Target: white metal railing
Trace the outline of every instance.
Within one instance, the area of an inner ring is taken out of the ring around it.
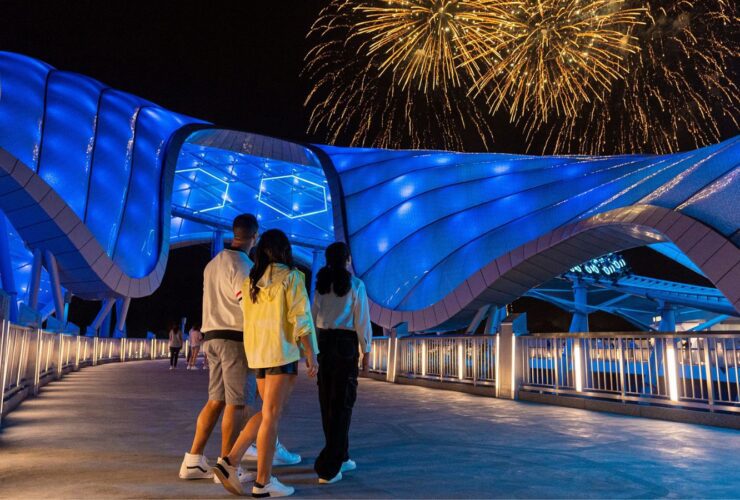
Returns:
[[[651,402],[669,405],[734,412],[740,412],[740,334],[590,334],[538,334],[516,338],[521,347],[521,389],[568,394],[575,394],[631,402]]]
[[[169,356],[167,340],[153,339],[126,339],[81,337],[76,335],[61,334],[23,327],[3,321],[0,325],[0,417],[7,413],[6,403],[12,400],[22,399],[30,394],[37,394],[40,387],[51,380],[61,378],[63,374],[84,367],[106,362],[165,358]]]
[[[439,337],[409,337],[398,339],[398,354],[397,375],[401,377],[456,382],[478,385],[494,385],[496,369],[496,336],[441,336]],[[373,342],[374,351],[380,345]],[[387,342],[385,354],[387,359]]]
[[[389,345],[390,339],[386,337],[374,337],[372,343],[372,348],[369,363],[369,370],[372,372],[385,374],[388,370],[389,352]]]
[[[657,333],[635,334],[628,333],[540,334],[515,337],[498,357],[499,336],[378,337],[373,339],[370,370],[387,376],[387,381],[395,381],[398,377],[470,384],[496,386],[496,394],[511,394],[510,387],[515,391],[522,390],[619,400],[626,403],[656,403],[664,405],[740,413],[740,331],[720,334]],[[502,384],[497,384],[497,375]]]

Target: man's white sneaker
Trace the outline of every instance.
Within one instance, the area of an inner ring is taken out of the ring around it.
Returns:
[[[245,470],[240,466],[237,469],[237,476],[242,484],[254,481],[256,478],[256,472]],[[213,479],[215,484],[222,484],[218,476],[214,474]]]
[[[289,451],[281,444],[283,443],[278,442],[276,447],[274,456],[273,461],[273,465],[294,465],[299,464],[302,460],[300,455]]]
[[[273,466],[292,465],[299,464],[302,460],[300,455],[289,451],[278,441],[273,459]],[[244,459],[250,461],[256,461],[258,452],[256,447],[253,443],[245,452]]]
[[[342,472],[338,472],[333,478],[329,479],[319,478],[318,482],[320,483],[318,484],[332,484],[338,482],[342,480]]]
[[[223,458],[219,458],[217,463],[213,470],[213,472],[225,489],[234,495],[243,496],[244,494],[243,488],[238,476],[237,468],[231,465]]]
[[[357,467],[356,463],[351,459],[347,459],[349,460],[343,462],[340,469],[340,472],[347,472],[355,470]]]
[[[182,479],[209,479],[213,477],[211,467],[208,463],[204,455],[198,455],[187,453],[185,453],[179,472],[179,477]]]
[[[283,497],[293,495],[295,491],[293,487],[282,484],[278,479],[272,476],[269,483],[260,488],[255,484],[252,489],[252,497],[257,498],[266,498]]]

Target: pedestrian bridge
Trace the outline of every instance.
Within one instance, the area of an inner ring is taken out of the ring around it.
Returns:
[[[740,432],[735,430],[625,416],[362,379],[351,435],[351,450],[359,468],[336,485],[318,486],[311,464],[323,443],[315,383],[302,374],[281,425],[281,441],[305,458],[301,465],[276,469],[279,479],[296,487],[298,497],[312,498],[547,497],[736,497],[740,488]],[[176,478],[180,461],[192,438],[195,417],[208,392],[206,371],[168,370],[167,361],[155,359],[161,348],[157,341],[97,341],[78,337],[64,345],[57,343],[28,343],[24,349],[36,350],[27,357],[29,365],[41,365],[34,377],[52,380],[3,418],[0,434],[0,497],[47,498],[112,497],[139,498],[226,498],[225,490],[207,481],[183,481]],[[218,452],[218,439],[212,439],[206,454],[213,459]],[[122,357],[133,362],[102,363],[109,359]],[[18,346],[5,343],[5,356]],[[9,366],[3,376],[20,372]],[[79,371],[74,366],[99,363]],[[59,380],[56,374],[69,371]]]

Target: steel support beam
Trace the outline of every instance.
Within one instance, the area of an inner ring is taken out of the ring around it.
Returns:
[[[31,275],[31,279],[29,285],[29,305],[34,311],[38,311],[38,301],[40,288],[40,284],[43,262],[42,254],[40,249],[35,249],[33,253],[33,259]]]
[[[589,332],[588,315],[588,290],[587,285],[580,280],[580,278],[576,278],[573,282],[574,310],[569,332]]]
[[[90,327],[90,328],[94,333],[95,336],[98,336],[98,331],[106,318],[110,313],[115,303],[115,299],[109,298],[104,300],[99,311]]]
[[[126,336],[125,323],[131,300],[129,296],[124,298],[116,300],[116,310],[117,318],[115,332],[115,338],[125,338]]]
[[[48,249],[44,253],[45,266],[50,276],[55,313],[58,320],[64,322],[64,297],[60,280],[57,262],[53,254]]]

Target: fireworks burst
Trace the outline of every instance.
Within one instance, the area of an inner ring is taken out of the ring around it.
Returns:
[[[626,74],[625,56],[638,51],[630,31],[639,23],[644,10],[639,8],[626,8],[624,0],[525,0],[510,9],[507,22],[499,23],[507,32],[499,37],[500,43],[486,45],[474,60],[485,59],[490,61],[490,68],[475,82],[474,91],[486,93],[493,112],[506,103],[512,122],[526,114],[537,123],[546,123],[553,110],[559,116],[574,116],[583,102],[591,102],[610,89],[612,83]]]
[[[357,23],[356,35],[369,37],[368,55],[380,55],[379,69],[382,73],[390,69],[401,88],[412,85],[425,91],[449,85],[460,86],[463,82],[461,75],[473,78],[477,77],[481,68],[475,56],[493,45],[500,45],[509,34],[503,27],[508,21],[509,10],[518,5],[520,1],[490,0],[383,0],[372,2],[360,2],[354,9],[363,20]]]
[[[466,57],[477,44],[483,43],[487,36],[479,25],[487,18],[489,25],[501,9],[486,8],[486,15],[477,12],[488,4],[506,4],[497,0],[395,0],[370,0],[362,1],[334,0],[323,10],[309,33],[317,42],[307,55],[303,74],[314,83],[305,103],[311,109],[309,133],[324,132],[330,143],[341,142],[354,146],[465,149],[464,135],[476,136],[485,149],[492,136],[489,116],[483,105],[467,95],[476,63],[461,69],[456,59]]]
[[[651,0],[638,4],[647,6],[646,24],[634,33],[639,41],[640,52],[629,58],[629,74],[592,105],[582,106],[577,114],[560,121],[549,128],[530,121],[527,126],[531,145],[542,144],[544,151],[592,154],[619,154],[646,152],[662,154],[701,147],[718,141],[725,136],[737,133],[740,114],[740,92],[737,86],[738,51],[738,20],[735,5],[725,0],[678,1],[670,0]]]
[[[328,141],[362,146],[465,149],[472,134],[487,149],[493,116],[500,112],[521,131],[529,149],[555,153],[608,154],[647,152],[663,153],[702,146],[737,132],[740,102],[737,84],[738,30],[740,26],[732,0],[331,0],[309,34],[317,43],[307,56],[304,73],[314,84],[305,104],[311,108],[309,133],[326,133]]]

